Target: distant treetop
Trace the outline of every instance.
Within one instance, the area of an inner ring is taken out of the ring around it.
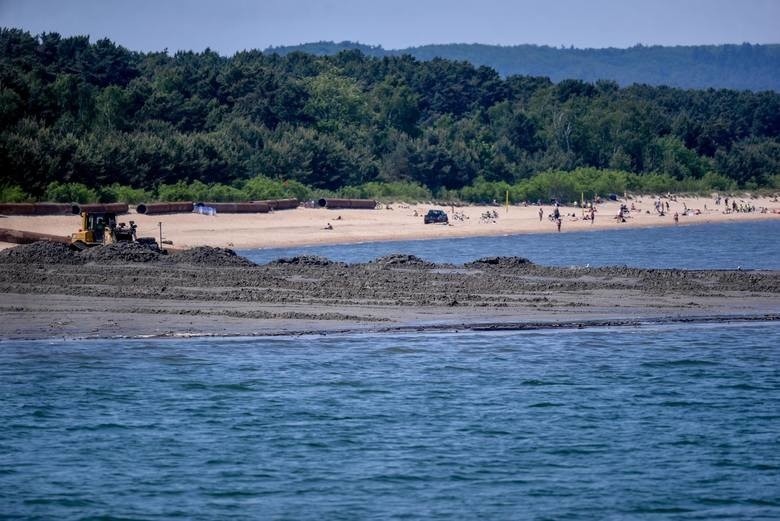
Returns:
[[[626,49],[613,48],[595,49],[558,48],[534,45],[503,46],[478,44],[448,44],[428,45],[395,50],[348,41],[336,43],[323,41],[292,46],[270,47],[263,52],[284,55],[297,51],[321,56],[334,55],[344,50],[358,50],[367,56],[377,57],[410,55],[420,60],[439,58],[469,62],[477,66],[488,66],[495,69],[501,76],[521,75],[550,77],[555,83],[567,79],[576,79],[593,82],[601,79],[612,80],[623,86],[634,84],[663,85],[681,88],[723,88],[758,91],[772,90],[780,92],[780,44],[759,45],[743,44],[686,46],[645,46],[640,44]]]

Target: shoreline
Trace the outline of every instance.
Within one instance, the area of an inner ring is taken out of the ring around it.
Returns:
[[[477,206],[449,207],[426,204],[396,203],[372,210],[334,210],[302,207],[265,214],[221,214],[214,216],[192,214],[140,215],[132,212],[121,217],[122,221],[134,220],[138,224],[139,236],[159,237],[159,223],[162,223],[162,238],[173,241],[173,248],[189,248],[207,245],[241,250],[266,249],[420,240],[507,236],[558,232],[555,224],[548,219],[552,206],[510,206],[508,210],[499,206]],[[609,201],[598,205],[595,222],[582,219],[583,210],[576,207],[561,207],[562,219],[561,233],[597,232],[607,230],[632,229],[762,221],[780,221],[780,203],[770,198],[742,198],[740,204],[750,204],[768,212],[723,213],[723,205],[716,205],[714,199],[677,197],[670,202],[670,210],[663,216],[654,213],[652,198],[636,198],[625,203],[634,208],[623,223],[614,219],[622,202]],[[79,228],[79,216],[2,216],[0,220],[0,227],[25,231],[67,236]],[[450,216],[450,225],[423,224],[422,217],[428,209],[443,208]],[[699,214],[682,215],[685,208],[699,210]],[[498,217],[489,219],[481,218],[487,212],[497,212]],[[0,249],[14,247],[12,243],[0,243]],[[675,211],[680,215],[678,225],[672,220]],[[540,221],[538,213],[541,207],[544,216]]]
[[[0,335],[0,345],[4,342],[31,342],[61,340],[65,341],[136,340],[218,339],[247,339],[316,337],[338,335],[348,336],[359,335],[376,336],[402,334],[438,334],[487,333],[578,330],[603,328],[610,329],[639,328],[654,326],[699,325],[714,324],[718,325],[755,323],[780,324],[780,314],[757,314],[753,315],[666,316],[639,318],[621,318],[575,321],[464,323],[458,326],[450,324],[405,325],[378,328],[367,328],[351,327],[340,329],[304,329],[291,331],[287,330],[271,330],[254,333],[221,334],[206,332],[167,332],[152,334],[141,334],[62,336],[53,334],[25,337],[9,337]]]

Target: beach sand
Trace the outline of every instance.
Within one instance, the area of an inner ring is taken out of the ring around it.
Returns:
[[[151,262],[138,262],[132,256],[77,262],[32,256],[0,261],[0,339],[140,337],[147,336],[319,334],[359,332],[443,331],[608,326],[629,326],[646,322],[659,323],[778,319],[779,272],[691,272],[613,268],[567,270],[514,264],[468,267],[430,266],[404,260],[351,266],[310,264],[237,267],[219,258],[203,265],[199,248]],[[557,225],[548,218],[554,207],[546,205],[540,222],[538,206],[477,206],[455,207],[395,203],[375,210],[336,210],[300,208],[267,214],[181,214],[148,216],[132,212],[121,219],[138,223],[139,236],[159,236],[159,231],[179,249],[212,246],[239,249],[533,233],[555,233]],[[662,217],[654,210],[655,199],[646,196],[624,202],[632,210],[624,223],[616,219],[621,203],[612,201],[598,205],[594,224],[584,218],[580,208],[561,207],[561,233],[634,227],[675,226],[673,215],[679,213],[679,225],[780,219],[780,202],[766,198],[736,198],[737,204],[749,204],[767,212],[725,213],[713,198],[678,198],[669,201],[669,210]],[[79,227],[79,216],[0,216],[0,227],[67,236]],[[423,215],[431,208],[443,208],[450,216],[450,225],[423,224]],[[38,245],[31,249],[60,248],[62,256],[101,254],[100,249],[69,255],[66,245]],[[485,212],[497,212],[498,217],[482,219]],[[0,243],[0,249],[17,245]]]
[[[556,232],[556,224],[548,219],[553,206],[467,206],[459,207],[424,204],[395,203],[373,210],[301,208],[265,214],[222,214],[211,216],[197,214],[141,215],[134,211],[122,217],[123,221],[133,220],[137,223],[139,236],[153,236],[159,239],[161,222],[163,239],[172,241],[175,248],[187,248],[205,245],[238,249],[267,248],[380,241],[388,241]],[[735,197],[737,204],[751,204],[758,211],[743,213],[725,213],[723,202],[717,206],[714,198],[678,197],[673,199],[661,198],[664,205],[669,202],[669,210],[661,217],[655,210],[653,197],[638,197],[622,202],[610,201],[597,205],[595,221],[583,220],[584,211],[576,207],[561,207],[561,233],[591,230],[607,230],[636,227],[675,226],[673,214],[679,213],[679,225],[760,220],[780,220],[780,202],[770,198]],[[0,227],[19,230],[68,236],[79,228],[79,216],[0,216]],[[423,216],[431,208],[444,209],[449,215],[450,225],[423,224]],[[621,204],[634,208],[623,223],[615,219]],[[485,212],[497,212],[498,218],[481,219]],[[0,243],[0,249],[15,246],[8,243]],[[541,207],[544,214],[540,221],[538,212]],[[759,208],[767,208],[767,213],[760,213]],[[325,229],[329,222],[333,229]],[[684,214],[686,208],[692,211]]]

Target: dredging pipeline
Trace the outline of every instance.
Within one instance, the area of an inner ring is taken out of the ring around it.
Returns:
[[[173,202],[151,203],[142,203],[137,205],[136,211],[139,214],[153,215],[175,213],[189,213],[193,211],[194,203],[191,201],[187,202]]]
[[[0,241],[17,244],[28,244],[40,241],[49,241],[67,244],[71,243],[69,237],[33,232],[0,228]]]
[[[264,202],[247,202],[235,203],[199,202],[194,204],[197,207],[206,207],[213,208],[218,213],[266,213],[270,212],[270,206]]]
[[[78,215],[83,212],[96,213],[111,213],[122,214],[127,213],[129,209],[128,204],[124,203],[91,204],[86,204],[80,205],[74,203],[71,207],[71,214]]]
[[[343,199],[323,198],[318,200],[318,206],[330,209],[375,209],[377,205],[376,200],[360,199]]]
[[[0,205],[0,214],[5,215],[67,215],[71,214],[71,209],[72,205],[67,203],[4,203]]]
[[[271,211],[297,208],[299,204],[298,199],[277,199],[246,202],[231,203],[221,202],[177,202],[143,203],[137,205],[136,212],[140,214],[153,215],[175,213],[191,213],[195,207],[207,207],[212,208],[218,213],[267,213]]]
[[[293,198],[289,199],[278,199],[255,201],[259,203],[264,203],[268,204],[269,208],[275,211],[275,210],[294,209],[298,207],[299,203],[298,199]]]

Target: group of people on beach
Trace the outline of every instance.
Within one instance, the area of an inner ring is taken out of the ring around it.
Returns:
[[[559,204],[556,202],[552,212],[548,216],[549,220],[555,224],[558,232],[561,232],[563,217],[561,213]],[[589,220],[593,224],[595,217],[596,210],[595,205],[591,204],[587,209],[587,211],[583,217],[583,220]],[[544,209],[540,206],[538,213],[539,221],[542,222],[544,218]],[[566,214],[566,216],[572,220],[578,220],[576,213]]]
[[[751,212],[770,213],[780,213],[780,210],[761,207],[757,208],[754,204],[744,201],[738,201],[717,195],[714,200],[716,207],[723,204],[723,213],[747,213]],[[671,203],[678,203],[677,195],[668,194],[664,196],[653,197],[653,205],[655,213],[662,218],[673,211]],[[554,224],[559,233],[562,228],[563,218],[573,221],[579,221],[577,214],[571,213],[562,214],[560,204],[552,199],[553,206],[552,210],[547,216],[550,222]],[[702,215],[703,213],[717,211],[717,209],[708,209],[707,204],[703,206],[704,211],[698,208],[688,208],[686,202],[682,201],[682,211],[677,204],[672,217],[675,225],[679,224],[681,216],[694,215]],[[631,212],[637,212],[651,214],[651,210],[643,210],[632,202],[630,206],[626,203],[621,203],[618,212],[614,218],[618,223],[625,223]],[[597,199],[592,202],[582,203],[582,220],[594,223],[597,210],[596,203],[601,201]],[[482,213],[480,222],[496,222],[498,215],[498,211],[493,210]],[[542,200],[535,203],[525,202],[524,206],[538,205],[538,216],[540,224],[545,219],[545,211]],[[453,220],[462,221],[469,219],[465,212],[456,212],[453,206],[451,215]],[[333,226],[329,222],[324,229],[333,231]],[[420,215],[415,208],[414,213],[415,218]],[[616,200],[614,196],[610,196],[611,200]],[[341,219],[340,215],[337,220]]]
[[[729,206],[729,198],[723,198],[724,208],[724,213],[749,213],[758,211],[761,213],[768,213],[769,209],[765,207],[756,208],[756,206],[748,202],[742,201],[738,203],[732,199]],[[719,195],[716,199],[716,205],[720,205],[721,201],[721,197]]]
[[[733,200],[731,207],[726,206],[725,213],[748,213],[756,211],[756,207],[750,203],[746,203],[742,202],[738,204]]]
[[[670,211],[670,204],[668,200],[664,202],[659,198],[654,203],[655,210],[660,216],[664,216],[668,212]]]

